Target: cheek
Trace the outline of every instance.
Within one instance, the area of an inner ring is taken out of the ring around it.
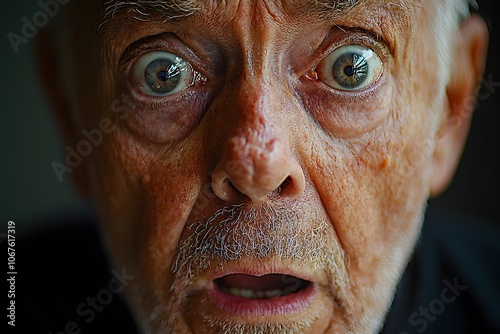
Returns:
[[[350,258],[353,270],[368,272],[376,267],[379,260],[388,257],[398,247],[409,250],[414,239],[428,192],[428,174],[432,153],[431,145],[426,145],[425,136],[413,134],[419,131],[403,131],[409,128],[399,119],[392,119],[371,133],[352,141],[334,141],[323,138],[317,138],[316,148],[313,152],[308,171],[315,185],[340,241]]]
[[[372,174],[374,178],[373,182],[374,186],[372,192],[372,196],[380,209],[382,220],[393,223],[395,226],[389,226],[388,233],[389,240],[396,243],[400,237],[413,229],[412,225],[415,224],[423,209],[423,205],[427,200],[429,193],[429,182],[430,170],[432,163],[432,146],[427,144],[427,140],[417,141],[391,148],[390,154],[386,155],[379,172]],[[389,231],[393,231],[394,235],[390,235]]]
[[[149,285],[156,286],[169,281],[171,261],[181,234],[204,180],[199,176],[205,174],[200,171],[205,168],[198,140],[192,138],[188,143],[182,143],[167,153],[153,146],[140,143],[126,130],[118,128],[110,139],[100,150],[94,162],[93,183],[106,238],[114,259],[120,265],[135,268],[143,279],[147,280]]]
[[[345,139],[358,137],[377,128],[388,118],[392,99],[392,88],[390,84],[391,79],[389,74],[388,74],[372,87],[356,95],[348,92],[337,92],[333,93],[331,89],[325,89],[323,84],[309,85],[304,89],[300,91],[302,100],[306,109],[322,128],[325,133],[332,137]]]

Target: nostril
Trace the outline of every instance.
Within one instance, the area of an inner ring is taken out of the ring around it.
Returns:
[[[241,202],[244,198],[244,194],[241,193],[230,180],[227,173],[223,172],[220,172],[212,175],[212,190],[217,197],[226,202],[235,203]]]
[[[290,174],[271,194],[271,198],[288,198],[293,199],[299,196],[303,192],[305,184],[305,181],[303,176],[302,171],[297,169],[297,170]]]
[[[246,196],[239,191],[231,181],[230,179],[227,179],[223,182],[227,183],[227,187],[229,188],[229,192],[231,193],[233,197],[237,197],[240,201],[241,200]]]
[[[290,176],[288,176],[281,184],[278,188],[277,187],[278,192],[282,192],[287,186],[291,181],[292,183],[292,180]]]
[[[257,203],[270,198],[274,197],[294,199],[303,192],[305,184],[305,179],[301,165],[292,157],[288,151],[282,148],[264,159],[259,155],[237,152],[227,149],[221,158],[221,160],[215,167],[212,174],[212,188],[214,193],[220,199],[227,202],[246,201]]]
[[[287,188],[292,181],[291,177],[289,175],[275,190],[271,192],[269,197],[272,198],[274,198],[279,197],[285,193]]]

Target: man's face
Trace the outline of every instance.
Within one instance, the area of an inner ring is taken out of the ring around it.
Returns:
[[[402,1],[369,0],[336,5],[336,11],[319,1],[197,1],[194,14],[160,0],[154,5],[104,3],[107,15],[97,33],[87,27],[97,26],[95,20],[75,31],[75,103],[85,129],[99,129],[101,123],[114,125],[86,162],[92,191],[97,201],[106,241],[114,264],[137,277],[127,292],[133,310],[148,333],[366,333],[378,330],[391,301],[394,288],[415,243],[430,189],[434,144],[443,115],[444,91],[434,34],[436,1],[422,1],[418,6]],[[188,16],[169,21],[167,12],[171,14]],[[83,23],[90,15],[79,14]]]

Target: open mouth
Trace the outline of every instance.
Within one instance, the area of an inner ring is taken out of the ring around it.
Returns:
[[[269,274],[261,276],[255,276],[243,274],[232,274],[216,279],[214,282],[215,286],[222,292],[236,297],[255,300],[269,299],[293,295],[305,289],[313,283],[293,276],[278,274]]]
[[[315,297],[317,290],[316,285],[312,282],[293,276],[284,274],[272,273],[255,276],[247,274],[237,273],[233,273],[214,279],[212,287],[209,291],[211,303],[227,315],[238,316],[269,316],[289,314],[296,312],[307,307],[311,304]]]

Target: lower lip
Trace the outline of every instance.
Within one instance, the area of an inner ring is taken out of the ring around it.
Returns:
[[[312,283],[303,289],[295,293],[279,297],[267,299],[250,299],[239,297],[223,292],[213,284],[209,291],[210,301],[217,307],[226,313],[233,316],[271,316],[287,314],[291,314],[301,310],[309,306],[313,300],[316,294],[316,286]]]

